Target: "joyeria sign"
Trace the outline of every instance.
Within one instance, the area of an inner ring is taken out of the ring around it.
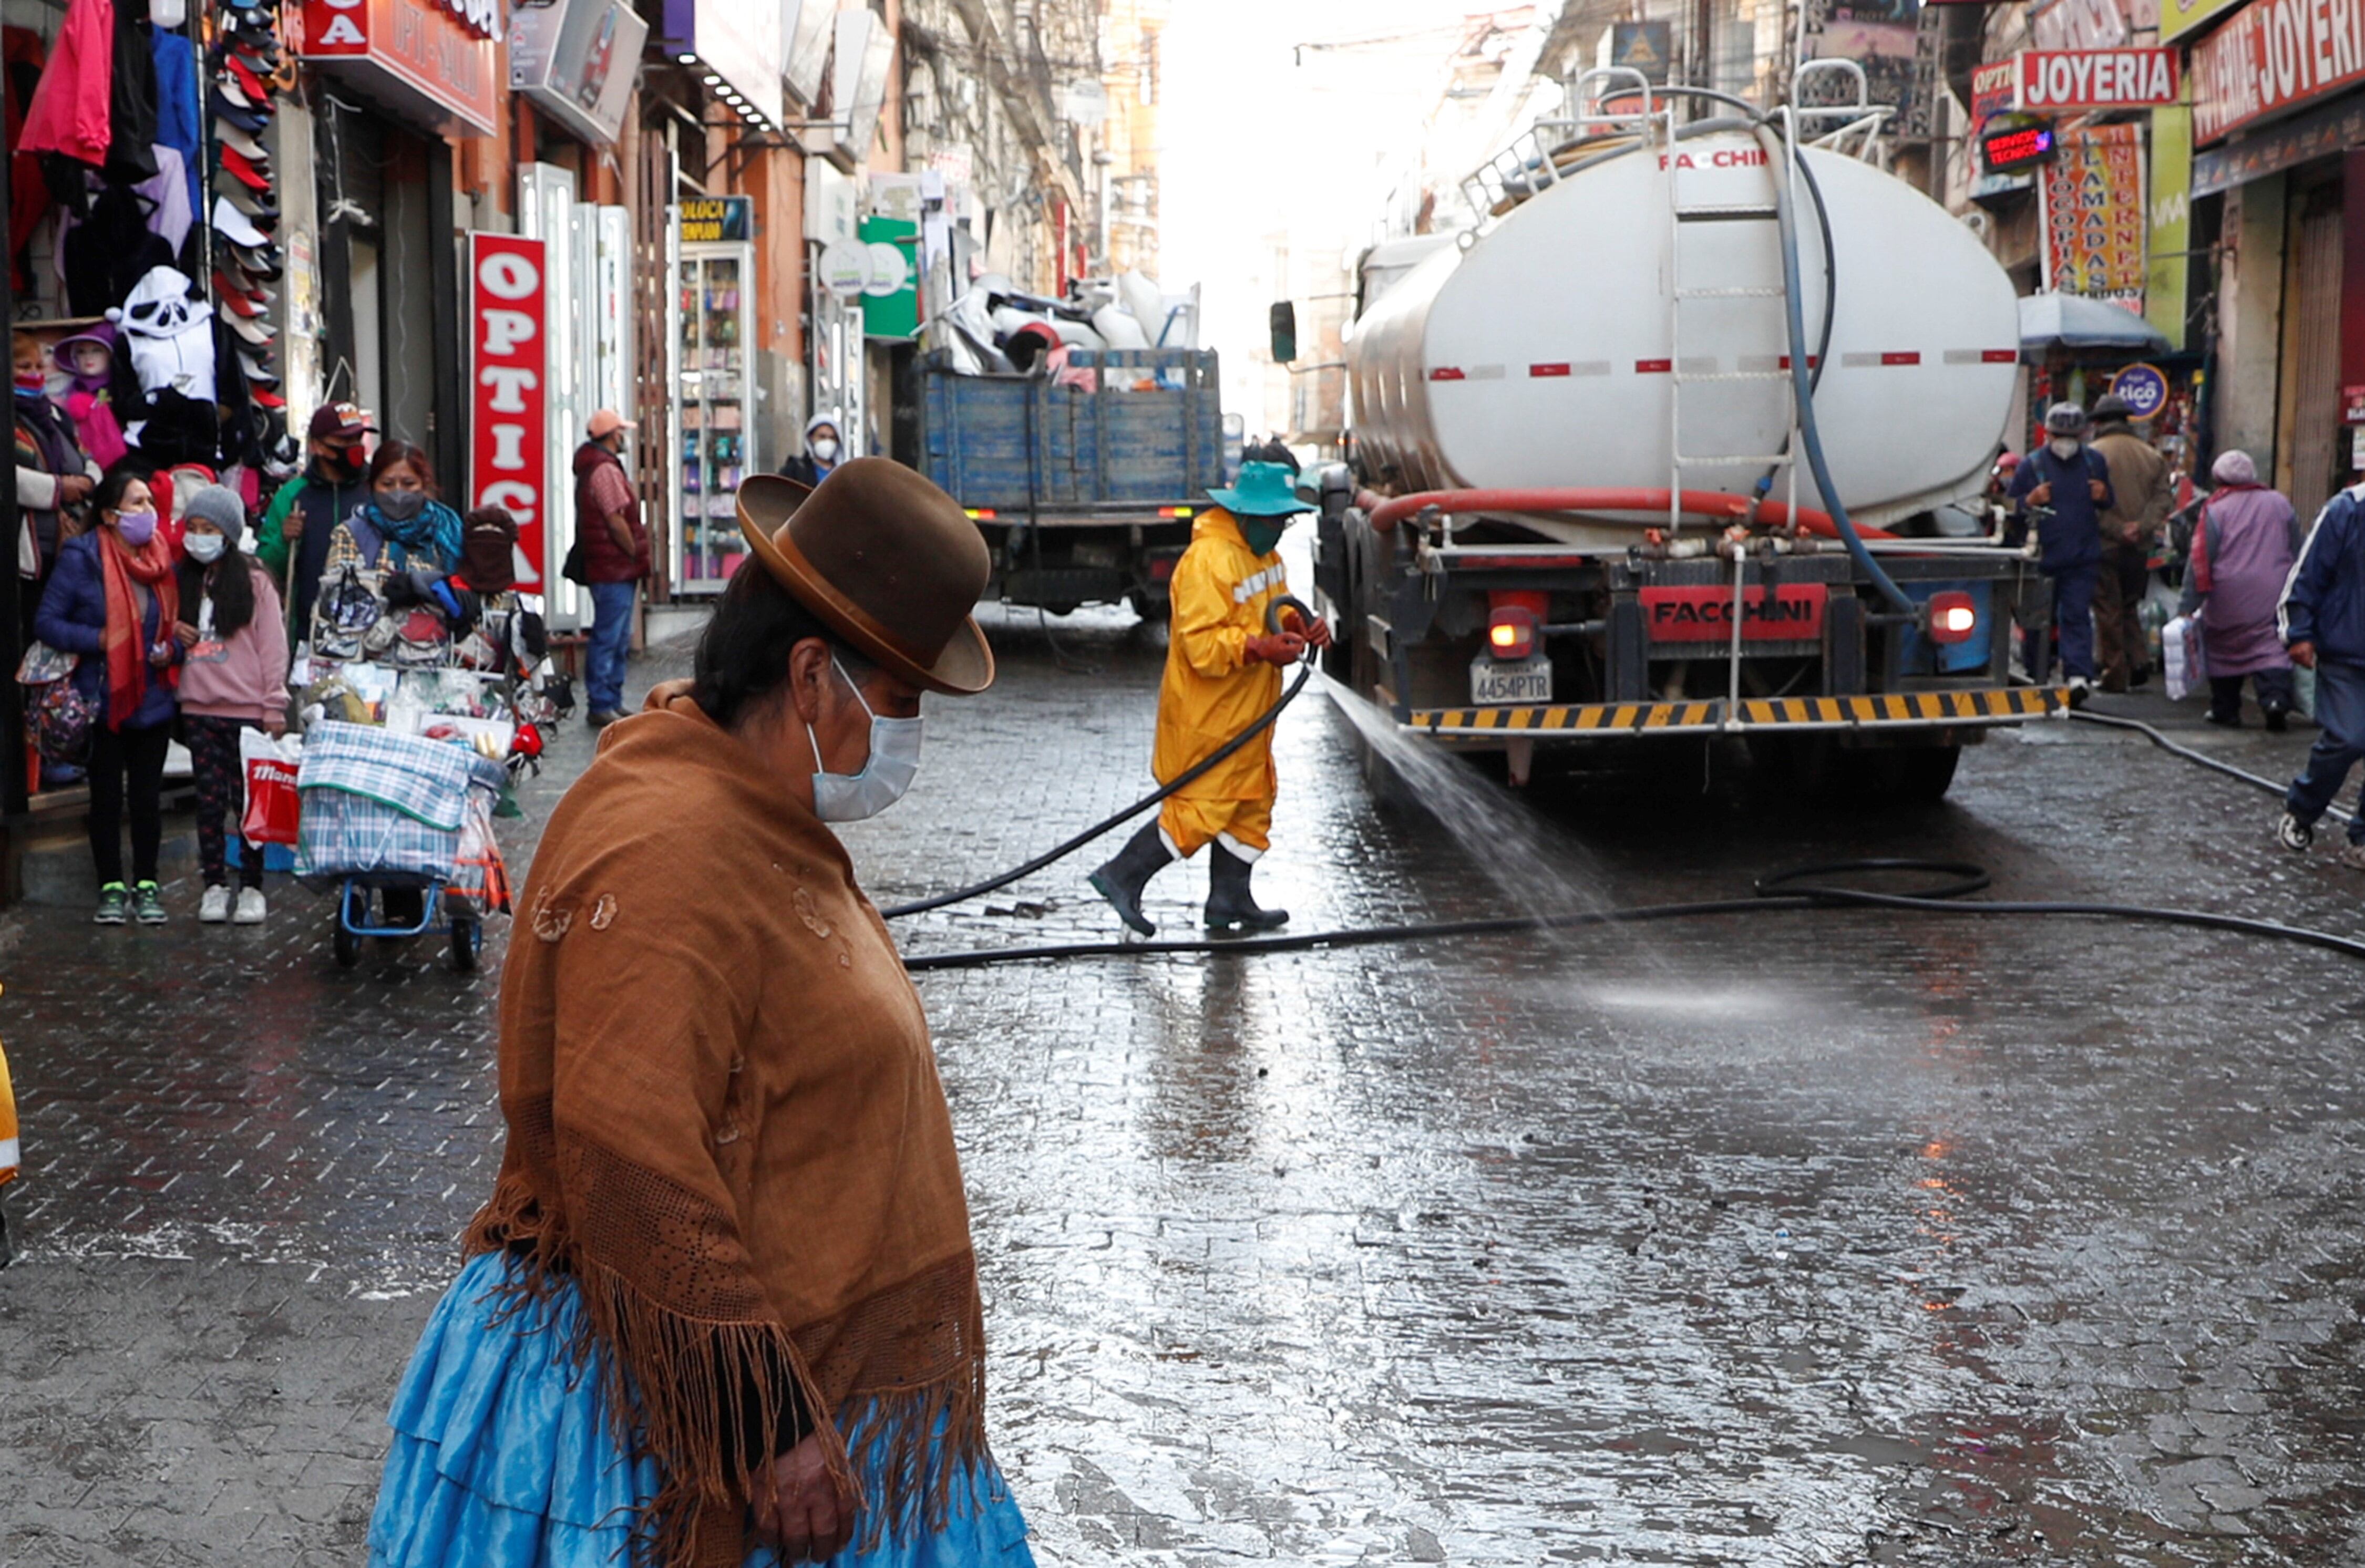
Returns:
[[[467,496],[473,508],[499,507],[518,522],[519,589],[539,592],[544,588],[549,493],[545,251],[544,240],[472,231],[468,236],[470,371],[469,391],[470,459]]]
[[[492,135],[497,130],[499,108],[496,68],[500,28],[500,0],[304,0],[301,57],[348,81],[413,124],[465,134]]]
[[[2016,108],[2028,113],[2057,114],[2070,111],[2175,104],[2179,95],[2178,50],[2161,48],[2085,50],[2024,50],[2016,57]]]

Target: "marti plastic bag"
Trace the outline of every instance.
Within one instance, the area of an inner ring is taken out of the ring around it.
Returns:
[[[275,739],[258,728],[241,730],[240,747],[245,801],[240,834],[250,845],[294,845],[298,842],[300,826],[300,797],[297,784],[302,757],[302,739],[292,733]]]

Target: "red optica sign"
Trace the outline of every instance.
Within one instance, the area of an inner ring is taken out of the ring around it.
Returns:
[[[470,467],[467,491],[470,507],[502,507],[518,521],[519,588],[541,592],[544,586],[548,516],[552,498],[547,433],[547,293],[544,240],[472,231],[468,236]]]
[[[1650,641],[1695,643],[1731,640],[1735,597],[1730,586],[1643,588],[1638,595]],[[1808,641],[1821,636],[1830,590],[1824,584],[1788,584],[1743,589],[1742,634],[1744,641]]]
[[[2365,79],[2365,0],[2254,0],[2192,48],[2194,140],[2212,142],[2247,123]]]
[[[2025,50],[2015,58],[2016,106],[2023,112],[2044,113],[2174,104],[2180,94],[2178,50],[2165,47],[2081,50]]]

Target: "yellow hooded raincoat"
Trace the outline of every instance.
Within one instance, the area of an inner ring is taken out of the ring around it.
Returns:
[[[1233,515],[1217,506],[1196,518],[1191,544],[1172,574],[1170,649],[1160,691],[1152,771],[1161,783],[1170,781],[1220,748],[1277,701],[1283,682],[1280,667],[1246,658],[1247,640],[1265,634],[1267,606],[1287,590],[1284,570],[1277,551],[1258,554],[1249,547]],[[1277,785],[1269,728],[1215,769],[1164,801],[1159,823],[1171,848],[1186,857],[1220,836],[1234,852],[1252,860],[1267,847]]]

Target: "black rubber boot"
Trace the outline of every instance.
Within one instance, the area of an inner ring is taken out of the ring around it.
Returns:
[[[1111,904],[1126,926],[1143,937],[1154,935],[1156,928],[1140,909],[1140,898],[1149,879],[1173,859],[1155,821],[1139,830],[1117,855],[1091,873],[1089,883]]]
[[[1287,911],[1261,909],[1255,902],[1250,889],[1252,863],[1231,853],[1220,842],[1210,844],[1211,889],[1205,913],[1206,928],[1215,932],[1257,933],[1273,930],[1288,923]]]

